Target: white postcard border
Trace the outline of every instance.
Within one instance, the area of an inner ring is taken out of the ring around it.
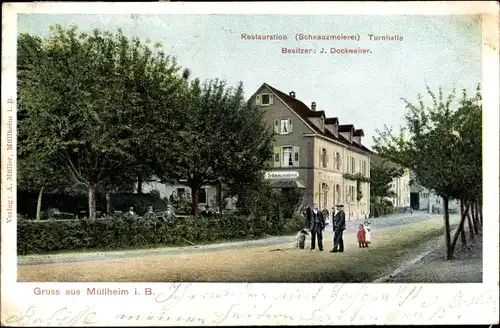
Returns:
[[[499,106],[498,49],[498,5],[493,2],[377,3],[268,3],[264,9],[261,3],[162,3],[31,3],[3,4],[2,55],[2,122],[1,267],[1,316],[3,324],[40,326],[47,325],[234,325],[254,325],[293,324],[302,325],[325,324],[406,324],[411,323],[446,324],[489,324],[498,323],[499,221],[498,159],[499,139],[498,110]],[[483,14],[483,102],[484,106],[483,129],[484,177],[484,193],[484,245],[483,284],[228,284],[92,283],[17,283],[16,232],[16,192],[15,115],[8,112],[10,105],[15,114],[16,86],[16,55],[17,13],[140,14],[293,14],[310,15],[325,14],[388,15],[411,14],[439,15],[460,14]],[[109,296],[81,297],[61,296],[33,297],[34,287],[49,289],[119,288],[139,291],[143,295],[122,300]],[[12,143],[14,151],[7,150],[8,117],[12,119]],[[9,157],[13,164],[12,181],[7,180]],[[14,215],[8,216],[8,200],[14,210]],[[155,291],[155,295],[145,296],[148,288]],[[268,305],[272,305],[272,311],[265,312]]]

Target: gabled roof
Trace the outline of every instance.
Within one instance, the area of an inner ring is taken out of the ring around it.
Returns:
[[[318,111],[312,111],[309,113],[309,117],[326,117],[325,112],[322,110]]]
[[[325,120],[325,124],[338,124],[339,122],[337,117],[332,117],[334,118],[326,118]]]
[[[359,136],[363,137],[364,135],[364,131],[361,129],[357,129],[355,130],[353,135],[355,136]]]
[[[344,144],[371,154],[373,152],[364,146],[348,140],[341,135],[336,136],[327,129],[322,131],[308,118],[325,116],[324,111],[312,111],[309,107],[299,100],[273,87],[266,83],[262,84],[269,89],[277,96],[290,108],[299,116],[308,123],[315,133],[328,138],[335,140]],[[326,124],[333,124],[329,122],[333,120],[338,123],[338,118],[327,118],[325,121]],[[349,125],[353,128],[355,126]],[[339,130],[340,132],[340,125]]]
[[[354,125],[350,124],[346,124],[348,125],[339,125],[339,132],[351,132],[349,131],[354,130]]]

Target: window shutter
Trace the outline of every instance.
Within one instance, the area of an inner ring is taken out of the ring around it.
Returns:
[[[288,119],[289,130],[289,134],[291,134],[293,131],[293,124],[292,119]]]
[[[269,105],[272,105],[273,103],[273,94],[269,94]]]
[[[257,95],[256,98],[256,105],[262,105],[262,97],[261,95]]]
[[[300,160],[299,162],[300,156],[299,151],[300,147],[296,146],[293,147],[294,156],[294,160],[293,162],[294,166],[298,167],[300,163],[299,164]]]
[[[281,165],[281,160],[280,147],[274,147],[273,150],[274,163],[274,167],[280,167]]]
[[[274,132],[277,134],[279,134],[280,127],[279,123],[280,123],[278,119],[276,119],[274,125]]]

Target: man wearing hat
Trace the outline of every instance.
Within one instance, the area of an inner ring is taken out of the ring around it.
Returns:
[[[311,232],[311,250],[315,250],[316,236],[318,240],[318,245],[319,251],[323,251],[323,237],[322,233],[326,225],[325,218],[322,212],[318,210],[318,205],[314,204],[313,208],[308,208],[307,211],[306,222],[306,226]]]
[[[333,219],[333,224],[334,238],[333,242],[334,244],[333,249],[329,252],[343,252],[344,250],[343,236],[343,232],[346,228],[345,213],[343,209],[343,205],[338,203],[337,208],[337,212]]]

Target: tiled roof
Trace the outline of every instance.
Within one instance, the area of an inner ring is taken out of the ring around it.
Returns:
[[[309,117],[326,117],[325,112],[321,110],[319,111],[312,111],[309,113]]]
[[[322,112],[324,116],[324,111],[313,111],[308,108],[304,103],[297,99],[273,87],[266,83],[263,84],[273,92],[282,100],[298,115],[307,122],[311,126],[315,133],[337,141],[349,146],[359,149],[365,152],[372,153],[372,151],[364,146],[350,141],[345,138],[341,135],[336,136],[327,129],[323,131],[317,127],[314,123],[309,120],[310,117],[320,117]],[[328,124],[332,124],[336,121],[338,124],[338,120],[335,116],[335,118],[327,118],[324,122]],[[339,132],[340,128],[344,125],[339,125]]]
[[[325,120],[325,124],[338,124],[339,122],[337,117],[332,117],[334,118],[326,118]]]
[[[339,125],[339,132],[350,132],[353,128],[354,130],[354,125],[350,124],[346,124],[348,125]]]
[[[355,130],[353,135],[356,136],[364,136],[364,131],[361,129],[357,129]]]

